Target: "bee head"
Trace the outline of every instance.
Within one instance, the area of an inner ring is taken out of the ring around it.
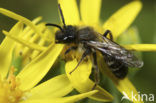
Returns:
[[[55,42],[58,43],[71,43],[75,42],[76,38],[76,27],[71,25],[66,25],[65,22],[64,18],[60,4],[58,4],[58,6],[60,13],[61,18],[63,23],[63,27],[60,26],[56,24],[48,23],[47,22],[46,26],[53,26],[58,28],[59,29],[55,34]]]
[[[65,27],[61,30],[58,30],[55,35],[55,39],[56,43],[71,43],[75,42],[76,34],[76,27],[70,25]]]

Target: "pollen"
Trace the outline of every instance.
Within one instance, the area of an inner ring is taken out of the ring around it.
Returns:
[[[12,67],[9,74],[7,78],[5,79],[0,78],[0,103],[18,103],[21,99],[23,95],[24,92],[23,91],[19,89],[19,82],[17,82],[17,81],[14,74],[14,68]]]

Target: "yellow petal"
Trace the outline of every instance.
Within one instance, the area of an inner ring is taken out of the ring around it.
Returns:
[[[132,96],[133,96],[132,93],[135,95],[139,95],[136,89],[133,85],[128,79],[129,78],[123,78],[125,79],[121,80],[115,77],[114,75],[109,69],[106,65],[107,64],[103,64],[105,63],[103,57],[99,57],[101,58],[98,58],[98,63],[100,68],[102,72],[103,73],[109,77],[113,82],[118,90],[124,95],[130,99],[128,100],[133,100],[134,102],[135,103],[142,103],[144,102],[140,101],[138,97],[136,97],[137,101],[134,100]]]
[[[52,45],[48,47],[48,49],[43,52],[37,57],[30,62],[17,76],[17,78],[19,78],[21,82],[20,87],[23,90],[27,90],[35,86],[46,74],[54,63],[58,56],[62,50],[64,46],[65,45]]]
[[[32,23],[36,25],[38,23],[42,20],[42,17],[39,17],[35,18],[33,21],[32,19]],[[31,28],[28,26],[27,25],[24,29],[22,34],[25,34],[23,36],[30,31],[31,31]]]
[[[29,35],[27,33],[31,31],[31,30],[30,26],[26,26],[23,31],[23,33],[22,33],[25,38],[26,35],[25,34]],[[32,19],[32,23],[36,25],[38,23],[42,20],[42,17],[39,17],[35,18],[33,21]]]
[[[33,24],[36,24],[42,20],[42,17],[40,16],[38,17],[33,20],[32,21]]]
[[[81,65],[71,74],[69,74],[74,68],[77,64],[77,62],[78,61],[75,60],[67,62],[65,67],[66,73],[74,88],[80,92],[81,93],[87,92],[92,90],[93,87],[95,83],[90,80],[89,78],[91,71],[92,66],[92,62],[90,60],[87,62],[81,63]],[[89,97],[98,101],[102,101],[106,102],[114,100],[113,99],[112,95],[110,94],[99,86],[96,87],[96,89],[100,92],[98,92],[92,96]]]
[[[43,99],[41,99],[39,98],[35,100],[36,99],[32,100],[34,99],[31,100],[28,100],[20,102],[21,103],[72,103],[80,100],[92,95],[96,93],[98,91],[96,90],[93,91],[87,92],[88,93],[83,93],[81,94],[68,97],[58,98]]]
[[[22,22],[23,23],[24,23],[32,28],[34,31],[35,32],[40,36],[48,41],[50,40],[45,38],[44,38],[41,32],[40,33],[40,29],[39,31],[38,28],[34,25],[36,24],[34,24],[28,19],[15,13],[3,8],[0,8],[0,13],[2,13],[2,14],[7,16],[11,18]]]
[[[79,13],[77,5],[76,0],[58,0],[58,4],[59,2],[63,13],[63,14],[65,21],[65,23],[69,25],[69,24],[73,25],[77,25],[78,24],[80,20]],[[61,21],[62,23],[62,20]]]
[[[90,24],[93,25],[97,24],[99,21],[100,12],[101,6],[101,0],[81,0],[80,3],[81,16],[84,23],[90,25]]]
[[[136,89],[133,85],[128,79],[129,78],[124,78],[123,80],[113,81],[119,91],[124,95],[129,97],[129,99],[135,103],[143,103],[143,101],[141,101],[141,96],[140,99],[137,97],[135,98],[137,99],[136,102],[134,98],[133,97],[132,92],[133,94],[138,96],[139,95]]]
[[[134,1],[126,5],[120,9],[115,13],[104,23],[103,27],[105,30],[108,29],[112,31],[114,38],[116,38],[123,32],[127,29],[134,20],[138,14],[142,7],[142,3],[138,0],[139,1]]]
[[[60,75],[53,78],[45,82],[44,82],[36,87],[30,90],[32,91],[30,93],[31,97],[29,98],[33,99],[44,98],[58,98],[66,95],[72,91],[73,89],[73,88],[70,82],[65,74],[61,75]]]
[[[46,47],[40,46],[34,43],[29,42],[21,38],[17,38],[19,37],[12,35],[13,34],[9,33],[8,32],[3,30],[2,32],[11,39],[12,39],[17,42],[24,45],[25,46],[30,47],[28,48],[34,49],[39,51],[43,51],[47,48]]]
[[[123,45],[126,49],[130,50],[139,51],[156,51],[156,44],[132,44],[130,45]]]
[[[2,42],[0,48],[0,61],[1,59],[0,66],[0,73],[2,77],[5,77],[8,71],[10,66],[11,66],[12,56],[13,51],[15,44],[15,42],[11,39],[7,37],[5,37],[5,38]],[[21,31],[23,27],[23,24],[21,22],[17,22],[19,23],[15,24],[15,26],[12,26],[14,27],[10,30],[9,34],[10,33],[13,35],[17,36]]]

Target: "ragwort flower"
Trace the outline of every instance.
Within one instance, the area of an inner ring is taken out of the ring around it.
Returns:
[[[55,45],[53,39],[47,39],[49,38],[48,33],[50,36],[50,31],[45,27],[45,23],[41,23],[37,24],[41,19],[40,17],[31,22],[31,21],[6,9],[0,8],[0,13],[19,21],[12,27],[12,29],[8,32],[3,30],[3,32],[6,36],[5,38],[0,45],[0,61],[1,59],[0,66],[0,103],[45,103],[43,102],[52,103],[71,103],[96,93],[98,91],[96,90],[81,94],[67,97],[62,97],[70,93],[73,89],[73,88],[70,82],[65,74],[57,76],[49,80],[38,85],[37,85],[40,81],[46,74],[54,63],[57,57],[60,53],[63,47],[62,45]],[[20,62],[21,66],[17,66],[17,68],[15,64],[12,64],[12,62],[17,60],[21,56]],[[25,23],[26,27],[24,29],[23,26]]]
[[[141,2],[139,1],[134,1],[125,6],[118,11],[114,14],[104,23],[102,27],[101,28],[99,20],[100,8],[101,0],[81,0],[80,5],[82,20],[80,20],[76,0],[67,0],[69,1],[62,0],[58,0],[61,5],[66,23],[66,24],[77,25],[79,26],[84,25],[88,25],[94,27],[98,32],[103,33],[104,30],[109,29],[111,30],[115,39],[124,31],[125,31],[135,18],[142,6]],[[16,42],[20,43],[23,45],[35,50],[35,52],[39,51],[43,54],[31,61],[30,63],[34,65],[29,66],[30,64],[23,69],[23,70],[16,76],[20,78],[20,81],[24,81],[26,82],[20,84],[24,87],[20,86],[26,90],[27,90],[35,86],[38,82],[47,72],[50,68],[50,67],[54,62],[62,50],[64,46],[65,45],[49,45],[48,50],[44,47],[29,42],[29,44],[22,39],[22,40],[19,39],[14,36],[10,35],[10,31],[9,33],[4,31],[5,36],[6,34],[9,38],[16,40]],[[90,91],[92,88],[94,84],[89,78],[91,72],[92,64],[90,59],[81,63],[81,65],[77,68],[78,69],[71,74],[73,75],[69,75],[69,72],[73,70],[76,65],[79,58],[79,56],[78,55],[75,59],[74,55],[71,60],[67,62],[65,67],[67,74],[69,80],[73,87],[81,93]],[[126,78],[122,80],[118,80],[107,68],[108,67],[103,67],[104,65],[103,64],[99,64],[102,69],[101,69],[104,73],[110,77],[118,89],[123,95],[127,94],[130,99],[131,99],[131,95],[130,94],[132,90],[134,93],[138,93],[134,87],[128,79]],[[50,39],[45,38],[39,30],[26,19],[18,15],[13,15],[15,14],[10,12],[2,9],[0,12],[10,17],[28,25],[32,28],[35,33],[41,37],[46,41],[50,42],[52,38]],[[100,90],[95,94],[89,97],[91,98],[100,101],[112,101],[113,97],[107,92],[103,89],[97,85],[96,89]],[[134,45],[125,45],[125,49],[126,48],[130,50],[147,51],[154,51],[156,50],[156,46],[152,44],[136,44],[140,46],[139,47],[139,48]],[[6,48],[5,52],[9,52],[7,57],[8,59],[2,58],[7,61],[11,61],[10,57],[11,53]],[[7,69],[2,68],[2,77],[6,76],[7,72],[3,72],[9,70]],[[34,82],[29,84],[29,83],[32,78],[38,78],[36,79],[31,82]],[[32,102],[40,102],[40,100],[32,100]],[[100,62],[99,63],[104,59],[100,58],[99,57]],[[4,67],[8,68],[10,66],[6,65]],[[40,70],[33,69],[31,68],[37,68]],[[31,74],[32,74],[35,73],[34,76],[30,75]],[[21,49],[21,48],[17,50],[18,51],[22,50]],[[48,99],[44,99],[45,101],[48,101]],[[39,54],[35,53],[35,55]],[[146,46],[146,48],[143,47]],[[41,52],[44,51],[43,53]],[[45,69],[42,68],[47,68]]]
[[[140,11],[142,7],[142,5],[141,1],[133,1],[128,4],[124,6],[116,12],[105,22],[101,25],[101,23],[99,19],[101,4],[102,0],[81,0],[80,3],[80,9],[81,19],[80,21],[80,17],[77,5],[76,0],[66,0],[68,1],[62,0],[58,0],[61,6],[64,16],[66,24],[70,25],[83,26],[90,26],[92,27],[100,33],[103,34],[103,33],[106,29],[111,30],[114,38],[116,40],[120,35],[122,33],[127,29],[134,20]],[[71,82],[76,90],[82,93],[88,91],[90,91],[94,84],[89,78],[90,74],[91,74],[92,64],[90,60],[82,62],[80,66],[72,73],[72,75],[69,74],[74,68],[77,64],[80,56],[76,56],[76,59],[73,55],[73,60],[67,61],[66,64],[65,69],[68,77]],[[99,56],[98,60],[99,66],[102,72],[108,76],[113,82],[119,91],[124,95],[128,96],[131,101],[132,97],[131,93],[133,90],[133,93],[137,95],[137,91],[130,81],[129,81],[127,77],[125,79],[121,80],[115,77],[110,71],[106,65],[104,65],[104,61],[102,56]],[[126,49],[130,50],[141,51],[156,51],[156,45],[154,44],[134,44],[130,45],[123,45]],[[90,98],[100,101],[110,101],[111,99],[112,98],[107,98],[107,94],[105,98],[101,97],[101,95],[96,95],[90,96]],[[100,91],[100,87],[98,85],[95,89],[99,90],[98,94],[102,94],[102,91]],[[137,102],[141,103],[143,101],[134,101],[134,102],[138,103]]]

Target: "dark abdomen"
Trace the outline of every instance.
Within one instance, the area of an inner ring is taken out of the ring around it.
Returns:
[[[106,58],[104,58],[106,63],[112,72],[117,78],[121,79],[125,78],[128,73],[128,67],[121,61],[117,60],[112,57],[108,56],[103,56]]]

